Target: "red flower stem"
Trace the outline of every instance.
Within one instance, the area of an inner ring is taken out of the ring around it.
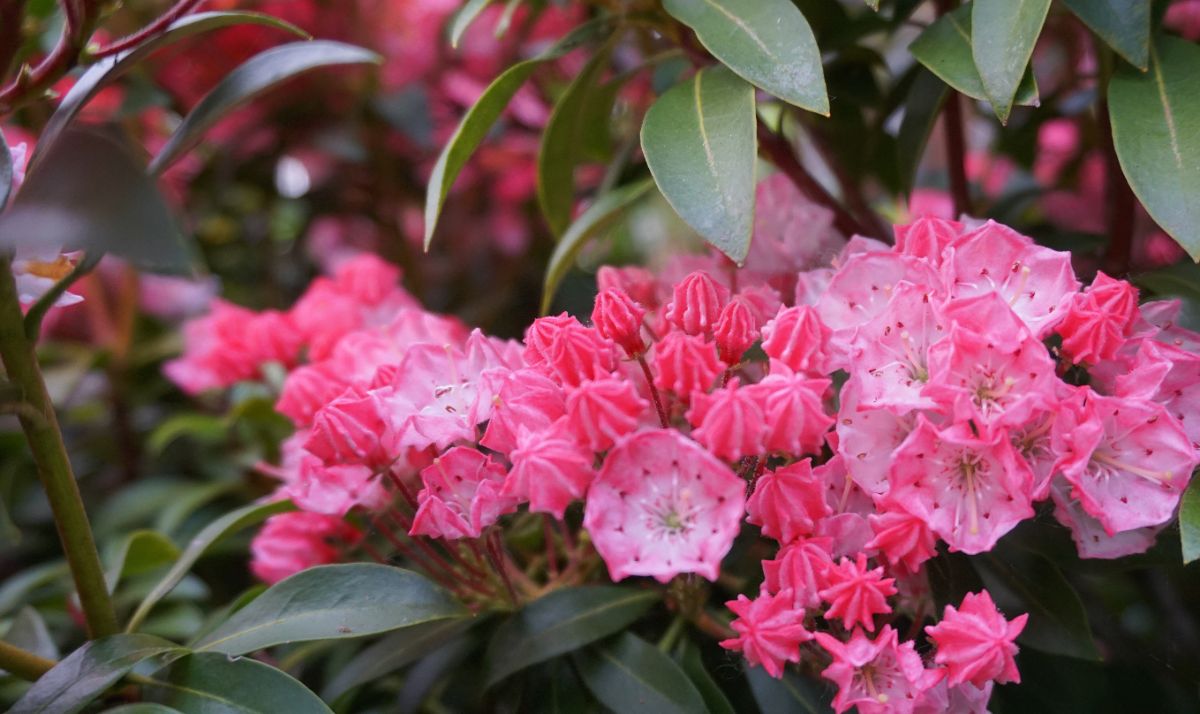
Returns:
[[[97,58],[101,58],[127,50],[139,44],[145,40],[167,29],[169,25],[193,10],[203,0],[179,0],[177,3],[148,25],[138,31],[97,50],[93,55]]]
[[[641,368],[658,414],[663,428],[669,428],[669,421],[659,393],[654,383],[652,374],[643,354],[637,356],[637,360]]]
[[[383,564],[388,564],[388,559],[383,556],[375,547],[365,540],[362,543],[363,550],[367,553],[367,555],[378,563]]]
[[[516,591],[510,578],[504,563],[500,557],[499,536],[499,532],[493,529],[487,541],[487,553],[492,566],[500,577],[505,587],[509,599],[514,608],[518,606],[519,600]]]
[[[386,472],[392,482],[400,492],[408,504],[415,512],[419,507],[418,502],[412,492],[398,475],[389,467]]]

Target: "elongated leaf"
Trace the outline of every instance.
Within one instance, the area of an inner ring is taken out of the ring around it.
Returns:
[[[242,654],[289,642],[357,637],[385,632],[437,620],[462,617],[469,613],[453,596],[416,573],[384,565],[356,563],[315,567],[302,571],[274,585],[193,646],[195,650]]]
[[[216,543],[228,536],[252,525],[256,525],[270,516],[296,509],[289,500],[251,504],[231,512],[211,523],[199,532],[186,547],[179,559],[171,569],[138,606],[133,614],[127,627],[128,632],[134,632],[156,604],[171,591],[190,570],[197,560]]]
[[[820,52],[813,32],[803,14],[790,0],[664,0],[664,7],[676,19],[693,29],[704,46],[723,63],[747,81],[794,105],[828,116],[829,106]]]
[[[41,588],[69,575],[69,570],[65,561],[60,560],[33,566],[8,577],[0,587],[0,615],[5,615],[29,601],[32,595]]]
[[[956,90],[974,99],[987,100],[983,84],[972,55],[972,7],[970,2],[945,15],[927,27],[911,44],[909,50],[915,59]],[[1037,105],[1039,100],[1036,83],[1031,70],[1027,70],[1017,92],[1016,103],[1023,105]]]
[[[86,643],[42,676],[14,706],[8,714],[71,714],[80,710],[128,673],[138,663],[153,658],[164,661],[183,654],[187,651],[164,639],[142,634],[120,634]]]
[[[56,661],[61,655],[44,620],[37,610],[27,605],[17,613],[3,637],[3,641],[51,661]]]
[[[596,39],[609,30],[612,22],[604,17],[582,24],[557,43],[534,57],[513,65],[494,80],[466,114],[440,155],[432,172],[426,195],[424,247],[428,251],[444,202],[460,172],[524,82],[544,63],[560,58],[575,49]]]
[[[546,313],[562,280],[574,262],[575,258],[584,245],[607,229],[655,185],[653,179],[649,178],[615,189],[597,198],[568,229],[558,243],[549,261],[544,282],[541,312]]]
[[[114,591],[121,578],[139,575],[172,562],[179,557],[180,552],[171,540],[162,534],[151,530],[138,530],[123,539],[107,560],[106,579],[110,592]]]
[[[352,688],[396,671],[423,657],[476,624],[475,620],[441,620],[413,626],[390,634],[360,652],[344,666],[342,670],[322,692],[325,699],[333,701]]]
[[[1195,260],[1200,261],[1200,176],[1200,66],[1200,46],[1169,36],[1160,36],[1151,50],[1150,72],[1143,74],[1127,66],[1118,70],[1109,83],[1109,104],[1114,144],[1122,169],[1134,192],[1156,222],[1176,240]]]
[[[832,710],[827,690],[821,682],[803,677],[789,670],[784,671],[783,677],[776,679],[767,674],[761,667],[751,667],[746,670],[746,676],[755,700],[762,712],[774,714],[829,714]]]
[[[576,667],[592,695],[610,709],[617,712],[652,712],[656,714],[693,714],[707,711],[703,698],[678,665],[656,648],[627,631],[608,642],[581,650],[572,655]]]
[[[1144,71],[1148,68],[1151,24],[1151,0],[1063,0],[1066,6],[1097,35],[1128,61]]]
[[[493,0],[468,0],[455,15],[451,23],[449,35],[451,47],[457,49],[462,37],[470,26]]]
[[[190,254],[166,204],[154,183],[145,174],[141,157],[137,156],[122,131],[75,128],[66,131],[30,170],[21,189],[7,212],[0,216],[0,247],[29,251],[31,255],[56,256],[60,250],[81,250],[94,255],[113,253],[144,269],[186,273],[190,266]]]
[[[754,218],[754,194],[757,145],[754,89],[723,67],[711,67],[700,71],[692,78],[670,89],[658,99],[646,114],[641,131],[641,142],[646,161],[661,192],[677,213],[706,240],[740,265],[748,253]]]
[[[974,62],[981,78],[985,93],[1001,123],[1006,123],[1023,77],[1027,70],[1035,45],[1048,12],[1051,0],[973,0],[971,41]]]
[[[0,212],[4,209],[7,204],[11,191],[13,183],[14,173],[13,158],[3,133],[0,130]]]
[[[613,45],[614,36],[589,61],[568,86],[556,104],[545,128],[539,148],[537,179],[537,196],[542,213],[555,237],[560,236],[570,223],[575,201],[575,187],[574,174],[584,147],[583,135],[589,127],[585,125],[587,103],[591,94],[600,91],[599,79],[608,62]]]
[[[685,642],[681,652],[677,658],[682,669],[696,687],[703,699],[708,710],[712,714],[735,714],[733,707],[713,678],[702,660],[699,649],[690,642]]]
[[[156,33],[132,49],[104,58],[88,68],[62,99],[39,137],[33,160],[49,148],[84,107],[104,88],[151,54],[168,45],[191,36],[226,27],[249,24],[272,27],[305,38],[309,37],[307,32],[283,20],[266,14],[250,12],[224,11],[220,12],[202,12],[180,18],[160,33]]]
[[[1188,564],[1200,558],[1200,478],[1193,479],[1183,497],[1179,517],[1179,521],[1183,563]]]
[[[330,714],[331,710],[322,700],[289,675],[266,664],[247,658],[231,658],[219,653],[192,653],[176,661],[165,671],[156,676],[156,683],[153,687],[160,702],[184,714],[208,714],[218,712],[225,714]]]
[[[139,702],[119,706],[114,708],[105,710],[104,714],[182,714],[177,710],[160,704],[148,702]]]
[[[326,67],[360,64],[379,64],[383,59],[375,53],[360,47],[328,40],[289,43],[269,49],[252,57],[228,74],[215,88],[205,95],[185,118],[151,163],[149,170],[154,175],[160,174],[200,141],[204,132],[233,109],[274,87],[303,73]]]
[[[638,590],[613,586],[591,586],[559,589],[531,603],[499,627],[492,639],[485,658],[486,682],[489,686],[526,667],[584,646],[625,628],[649,609],[659,597],[654,591]]]
[[[929,71],[920,68],[907,97],[897,141],[897,157],[901,182],[906,192],[913,187],[917,171],[941,109],[949,93],[948,85]]]

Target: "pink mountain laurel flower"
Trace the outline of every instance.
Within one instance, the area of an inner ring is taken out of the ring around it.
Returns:
[[[630,357],[638,356],[646,350],[646,344],[642,334],[643,321],[645,317],[645,310],[622,290],[612,288],[600,291],[595,298],[593,311],[591,317],[593,325],[600,335],[614,342]]]
[[[711,335],[722,311],[729,299],[729,291],[704,271],[696,271],[686,275],[674,288],[673,299],[664,312],[667,321],[689,335]]]
[[[800,643],[813,639],[813,634],[803,627],[804,611],[793,606],[793,593],[789,590],[784,590],[776,594],[762,593],[752,600],[741,594],[737,599],[725,603],[738,617],[729,625],[739,636],[719,642],[722,648],[742,652],[747,661],[753,666],[761,665],[772,678],[782,678],[785,662],[798,663],[800,658]]]
[[[758,403],[763,415],[763,448],[770,453],[795,455],[820,453],[825,437],[835,420],[825,412],[823,396],[831,384],[830,380],[809,378],[802,373],[794,372],[776,361],[771,361],[770,374],[757,383],[744,388]]]
[[[339,517],[310,512],[299,511],[272,515],[251,542],[251,570],[255,576],[269,584],[273,584],[291,575],[311,567],[339,562],[344,551],[362,540],[363,533]]]
[[[418,508],[413,518],[410,534],[449,539],[478,538],[487,527],[495,523],[501,515],[515,511],[518,499],[501,496],[500,491],[506,476],[504,467],[476,449],[460,446],[455,446],[434,460],[433,464],[422,470],[420,474],[424,487],[418,494]]]
[[[828,350],[830,331],[812,307],[806,306],[780,308],[778,312],[763,328],[763,349],[769,357],[782,363],[792,370],[813,377],[825,376],[833,370]]]
[[[496,392],[491,416],[480,444],[495,451],[506,454],[516,448],[517,434],[522,429],[532,432],[538,432],[546,429],[566,413],[564,391],[552,380],[534,369],[524,368],[502,375],[502,384]]]
[[[747,522],[760,526],[762,534],[785,544],[813,534],[819,521],[831,512],[825,501],[824,482],[813,474],[810,459],[805,459],[765,473],[756,480],[753,493],[747,501]]]
[[[922,563],[936,555],[936,538],[923,520],[904,511],[885,511],[868,515],[868,520],[875,535],[874,539],[867,543],[867,547],[878,550],[887,560],[891,567],[901,567],[903,571],[912,574],[918,573]]]
[[[895,226],[896,251],[902,254],[925,259],[936,267],[940,266],[944,250],[954,240],[962,234],[964,227],[962,223],[924,214],[911,224]]]
[[[858,714],[911,714],[925,692],[937,685],[944,675],[944,671],[926,669],[911,640],[899,645],[897,632],[890,626],[884,626],[873,641],[859,628],[855,628],[848,641],[844,642],[826,633],[815,633],[816,640],[832,657],[833,663],[822,672],[822,676],[838,685],[838,692],[833,701],[834,710],[839,714],[857,706]]]
[[[546,374],[564,386],[577,386],[585,380],[595,380],[607,377],[616,369],[618,360],[614,344],[600,335],[598,331],[575,322],[564,327],[553,335],[546,353],[546,360],[539,367]]]
[[[1014,658],[1018,651],[1015,640],[1025,626],[1028,615],[1023,613],[1010,621],[997,609],[987,589],[977,593],[967,593],[958,609],[947,604],[941,621],[937,625],[925,627],[925,631],[938,647],[934,662],[947,668],[949,686],[956,686],[966,681],[980,688],[990,681],[1002,684],[1010,682],[1020,683],[1020,677]]]
[[[768,592],[777,593],[786,590],[793,594],[795,608],[817,609],[822,602],[819,592],[827,586],[828,570],[833,567],[831,552],[833,545],[832,539],[827,537],[815,537],[798,539],[782,547],[774,560],[763,560],[764,586]]]
[[[1126,281],[1113,279],[1099,271],[1091,284],[1085,291],[1075,294],[1068,305],[1063,318],[1056,328],[1056,332],[1062,336],[1062,352],[1074,362],[1092,365],[1114,358],[1132,330],[1137,312],[1137,289]]]
[[[756,310],[746,298],[737,295],[722,309],[714,330],[714,338],[717,346],[719,358],[728,365],[737,365],[741,360],[742,356],[759,338],[759,327]]]
[[[503,497],[512,497],[528,502],[530,511],[548,513],[561,520],[569,503],[583,497],[595,476],[593,456],[560,427],[553,427],[544,431],[531,431],[521,428],[518,433],[516,446],[509,455],[512,465],[501,492]]]
[[[290,418],[294,425],[301,427],[311,426],[313,418],[320,409],[345,391],[345,384],[336,376],[328,373],[322,366],[312,365],[303,365],[291,371],[285,379],[275,409]]]
[[[1032,477],[1027,465],[1019,459],[1003,431],[998,431],[990,437],[976,436],[966,423],[958,423],[940,430],[922,415],[916,428],[894,454],[887,501],[923,520],[952,549],[974,554],[990,550],[999,538],[1033,513],[1030,494]]]
[[[547,316],[535,319],[526,330],[524,336],[524,359],[530,366],[539,367],[550,360],[550,347],[556,335],[562,330],[571,325],[579,324],[575,318],[564,312],[555,316]]]
[[[352,387],[319,410],[313,417],[313,425],[304,448],[329,464],[348,463],[360,463],[373,467],[385,466],[391,458],[388,451],[379,441],[386,428],[386,424],[380,414],[378,401],[371,395]]]
[[[892,609],[886,598],[896,594],[895,578],[883,578],[883,566],[868,570],[866,553],[859,552],[853,561],[845,557],[831,567],[826,575],[827,586],[820,591],[821,598],[830,605],[824,616],[827,620],[840,619],[844,627],[848,630],[858,624],[874,632],[874,615],[891,613]]]
[[[880,314],[860,327],[854,342],[853,372],[862,388],[861,400],[864,406],[891,409],[900,415],[912,410],[934,408],[934,401],[921,394],[930,377],[929,351],[931,346],[947,335],[939,299],[929,289],[903,283],[896,287],[892,300]]]
[[[567,430],[581,443],[596,452],[605,451],[612,447],[619,438],[635,430],[642,416],[649,408],[649,403],[638,395],[632,383],[624,379],[608,378],[594,381],[585,381],[577,387],[568,390],[565,405],[565,422]]]
[[[763,439],[764,415],[749,389],[739,387],[739,381],[734,379],[728,385],[709,394],[697,392],[692,398],[692,405],[686,416],[695,428],[691,436],[723,460],[732,461],[761,453]]]
[[[682,332],[671,332],[656,344],[654,351],[654,383],[657,388],[671,392],[685,399],[695,392],[708,392],[725,367],[718,359],[714,345],[700,336],[688,335]]]
[[[745,485],[727,465],[689,439],[672,430],[653,429],[625,437],[610,452],[589,490],[585,507],[584,524],[615,582],[632,575],[652,576],[664,583],[679,573],[695,573],[715,581],[721,561],[737,535],[744,506]]]

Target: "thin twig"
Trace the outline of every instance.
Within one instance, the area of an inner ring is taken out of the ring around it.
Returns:
[[[203,0],[179,0],[177,3],[152,22],[140,30],[95,51],[92,55],[97,58],[101,58],[115,54],[134,47],[149,38],[164,31],[173,23],[196,8]]]

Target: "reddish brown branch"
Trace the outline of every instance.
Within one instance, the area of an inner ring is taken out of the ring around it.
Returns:
[[[101,58],[133,48],[147,39],[167,29],[170,25],[196,8],[203,0],[179,0],[174,5],[147,26],[98,50],[94,53],[94,57]]]
[[[1121,168],[1113,143],[1107,101],[1100,101],[1096,107],[1098,128],[1106,163],[1105,207],[1106,219],[1109,230],[1109,241],[1102,263],[1102,269],[1110,275],[1119,277],[1127,273],[1130,268],[1135,220],[1136,200]]]
[[[951,90],[945,102],[942,118],[945,137],[950,190],[956,218],[963,215],[971,215],[972,211],[969,187],[966,171],[965,135],[961,100],[957,92]]]

